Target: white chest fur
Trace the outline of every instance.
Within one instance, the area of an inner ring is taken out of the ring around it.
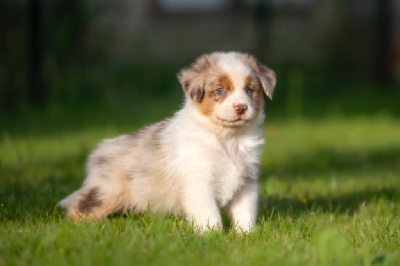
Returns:
[[[215,199],[219,207],[224,207],[234,197],[235,193],[239,191],[247,179],[258,179],[258,173],[259,155],[264,142],[261,129],[256,126],[226,137],[218,137],[215,131],[209,130],[207,124],[202,117],[190,112],[179,112],[175,120],[170,127],[179,134],[173,134],[177,148],[177,153],[174,159],[177,170],[183,178],[182,182],[188,184],[194,184],[198,187],[203,185],[211,188]]]
[[[219,207],[225,206],[242,186],[246,179],[258,179],[258,173],[259,153],[264,140],[255,132],[251,135],[242,135],[236,136],[220,141],[218,141],[215,153],[210,157],[212,168],[212,184],[214,195]]]

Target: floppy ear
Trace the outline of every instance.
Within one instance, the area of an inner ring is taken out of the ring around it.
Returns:
[[[178,78],[181,84],[182,88],[186,95],[190,97],[192,99],[197,102],[201,101],[204,95],[204,81],[202,77],[201,73],[197,73],[190,68],[186,68],[186,69],[181,70],[178,75]]]
[[[193,63],[190,67],[182,69],[178,74],[178,78],[181,84],[182,88],[186,95],[192,99],[197,102],[201,102],[203,98],[205,92],[204,87],[206,75],[206,71],[210,64],[209,60],[206,56],[202,56]]]
[[[276,85],[276,75],[274,71],[267,67],[259,63],[257,64],[258,70],[258,75],[261,82],[261,84],[267,96],[272,100],[272,97],[274,89]]]

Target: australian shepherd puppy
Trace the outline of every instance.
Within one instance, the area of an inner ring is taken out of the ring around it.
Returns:
[[[235,52],[225,53],[217,53],[202,55],[190,66],[180,71],[178,77],[185,94],[184,106],[173,117],[147,127],[137,132],[102,141],[87,159],[86,178],[81,188],[62,200],[59,204],[65,211],[66,215],[77,221],[88,218],[101,218],[118,211],[129,211],[142,212],[148,209],[182,215],[201,231],[209,229],[222,227],[220,209],[225,209],[236,229],[247,231],[252,229],[256,221],[258,197],[258,172],[260,151],[264,141],[261,128],[264,118],[264,105],[263,92],[271,99],[276,82],[275,73],[250,55]]]

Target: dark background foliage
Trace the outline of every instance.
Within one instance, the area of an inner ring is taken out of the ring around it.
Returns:
[[[400,5],[396,0],[334,1],[292,1],[244,0],[202,1],[160,0],[145,1],[41,0],[4,0],[0,5],[0,110],[4,117],[17,117],[36,110],[42,111],[52,109],[68,110],[85,107],[108,109],[128,108],[144,102],[151,104],[154,99],[170,99],[179,104],[182,94],[175,76],[180,68],[188,64],[201,54],[213,51],[239,51],[251,53],[277,72],[278,78],[275,101],[269,104],[272,113],[281,116],[318,116],[322,114],[343,114],[384,112],[397,116],[400,112],[396,99],[399,94],[400,68]]]

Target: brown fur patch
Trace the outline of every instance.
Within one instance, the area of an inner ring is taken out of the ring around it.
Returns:
[[[195,101],[200,102],[202,99],[204,95],[204,91],[203,89],[199,87],[199,88],[194,89],[190,90],[189,96]]]
[[[217,87],[221,87],[228,91],[233,91],[235,89],[232,82],[231,78],[226,74],[220,74],[217,79]]]
[[[258,75],[263,88],[267,96],[272,100],[272,97],[274,89],[276,85],[276,75],[274,71],[265,66],[261,64],[259,64],[258,67]]]
[[[170,121],[169,119],[164,119],[166,120],[161,121],[156,124],[155,125],[156,129],[155,127],[155,134],[160,134],[165,128]]]
[[[244,84],[245,84],[245,87],[252,87],[252,78],[249,74],[248,76],[246,76]]]
[[[105,156],[99,156],[94,159],[94,164],[97,166],[103,166],[109,164],[109,158],[108,158]]]
[[[146,145],[150,146],[155,150],[159,149],[160,145],[160,141],[162,138],[161,134],[162,135],[164,130],[170,121],[170,119],[166,119],[164,120],[159,122],[149,127],[150,131],[147,134],[145,142],[146,142]]]
[[[267,96],[272,99],[272,97],[273,91],[276,85],[276,75],[274,71],[259,62],[253,57],[251,55],[245,54],[237,54],[236,56],[241,59],[244,63],[248,65],[254,70],[260,81],[260,84],[264,91]]]
[[[255,73],[252,74],[247,76],[245,80],[245,86],[244,90],[246,87],[250,87],[253,91],[249,94],[248,94],[255,103],[256,101],[256,112],[258,113],[263,105],[262,87],[260,81],[258,77]]]
[[[182,86],[184,92],[192,99],[197,102],[200,102],[203,98],[205,94],[205,88],[206,78],[210,70],[215,66],[216,62],[216,55],[213,54],[209,55],[204,55],[199,58],[189,67],[183,69],[178,73],[178,78]]]
[[[101,200],[98,199],[98,188],[94,187],[96,188],[91,188],[83,197],[79,203],[78,207],[78,211],[82,213],[88,212],[87,213],[91,212],[94,208],[99,206],[102,204]]]
[[[210,81],[206,86],[205,91],[206,89],[205,96],[202,100],[197,106],[204,115],[210,115],[213,110],[215,105],[219,102],[219,103],[223,102],[230,92],[235,91],[231,78],[227,74],[223,73],[218,75],[215,79]],[[224,94],[218,94],[216,90],[220,88],[224,88]]]
[[[133,132],[135,133],[132,133],[128,135],[127,136],[132,140],[136,140],[140,138],[140,134],[137,132]]]

